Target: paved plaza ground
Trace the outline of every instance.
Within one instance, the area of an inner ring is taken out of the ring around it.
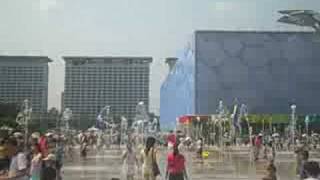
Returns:
[[[216,151],[211,151],[208,159],[205,159],[203,163],[199,162],[194,156],[194,153],[186,152],[185,156],[187,160],[187,166],[190,178],[190,180],[252,180],[261,179],[265,173],[266,160],[260,160],[256,162],[250,161],[250,154],[248,149],[244,148],[243,149]],[[69,180],[108,180],[114,177],[121,178],[122,171],[121,156],[121,152],[118,150],[105,150],[96,155],[92,150],[85,161],[81,159],[80,160],[78,151],[74,154],[77,158],[71,162],[72,161],[66,161],[64,168],[64,179]],[[294,154],[290,152],[279,152],[275,163],[278,169],[278,180],[293,180],[298,179],[295,173],[295,167],[296,167]],[[159,166],[162,171],[164,171],[166,165],[165,158],[166,150],[162,150],[161,153]],[[312,153],[311,159],[318,160],[315,153]],[[136,179],[141,179],[141,177],[137,177]],[[163,176],[165,172],[162,172]],[[158,179],[164,179],[163,177]]]

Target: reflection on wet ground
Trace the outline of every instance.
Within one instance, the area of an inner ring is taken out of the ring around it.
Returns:
[[[195,180],[219,180],[217,179],[226,180],[237,180],[235,179],[252,180],[260,179],[264,176],[267,162],[266,160],[260,160],[256,162],[250,161],[250,156],[247,150],[241,150],[229,152],[219,153],[215,151],[210,153],[210,157],[202,162],[193,157],[195,153],[184,153],[187,160],[187,166],[190,179]],[[72,162],[66,162],[64,169],[64,179],[69,180],[108,180],[114,177],[121,178],[123,173],[122,168],[121,159],[120,161],[121,153],[119,150],[107,150],[97,155],[89,155],[86,160],[78,158]],[[293,180],[298,179],[295,173],[295,158],[293,154],[288,152],[284,152],[282,153],[278,153],[277,158],[275,163],[278,170],[278,179],[283,180]],[[164,171],[166,165],[165,158],[166,151],[161,151],[161,156],[159,165],[161,170]],[[166,172],[162,172],[163,175]],[[135,179],[141,179],[139,177]]]

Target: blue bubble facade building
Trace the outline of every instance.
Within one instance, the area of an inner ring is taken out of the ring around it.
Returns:
[[[236,98],[240,104],[246,104],[249,113],[290,114],[290,105],[294,102],[297,106],[297,114],[319,114],[320,110],[320,43],[318,34],[311,32],[255,31],[196,31],[194,35],[193,42],[182,52],[178,54],[178,61],[169,73],[161,88],[160,116],[161,126],[164,129],[173,128],[176,123],[176,118],[185,115],[208,115],[216,113],[220,99],[231,109]]]

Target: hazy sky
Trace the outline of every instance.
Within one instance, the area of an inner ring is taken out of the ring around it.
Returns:
[[[221,29],[244,30],[248,29],[267,30],[281,30],[288,29],[293,30],[298,28],[292,26],[282,25],[276,22],[279,15],[276,10],[287,9],[305,9],[320,10],[320,0],[315,0],[0,0],[0,54],[9,55],[47,55],[55,61],[50,65],[49,88],[49,107],[60,107],[60,95],[64,85],[64,63],[60,56],[71,55],[99,55],[108,56],[112,55],[127,56],[154,56],[151,75],[151,111],[159,112],[160,89],[161,83],[168,72],[163,60],[169,56],[175,56],[178,50],[182,49],[191,40],[194,30],[208,30]]]

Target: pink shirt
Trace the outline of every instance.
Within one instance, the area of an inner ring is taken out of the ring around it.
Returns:
[[[255,141],[255,145],[258,147],[260,147],[262,144],[262,139],[260,137],[256,137]]]
[[[40,150],[42,154],[43,157],[46,157],[48,154],[48,146],[46,137],[42,136],[41,135],[39,142]]]
[[[185,159],[183,155],[179,154],[174,156],[174,154],[173,153],[169,153],[167,158],[168,166],[167,164],[167,169],[170,174],[177,174],[182,173],[185,168]]]

